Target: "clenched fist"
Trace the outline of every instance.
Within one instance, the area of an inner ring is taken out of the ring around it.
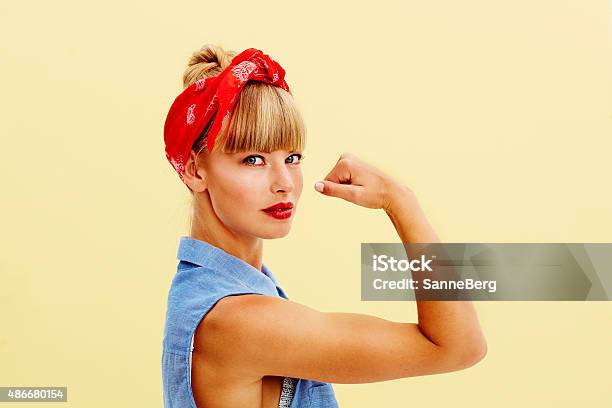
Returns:
[[[323,181],[315,183],[315,189],[325,195],[337,197],[367,208],[388,210],[395,190],[405,188],[399,184],[389,176],[378,169],[368,164],[352,154],[348,153],[343,153],[333,168]]]

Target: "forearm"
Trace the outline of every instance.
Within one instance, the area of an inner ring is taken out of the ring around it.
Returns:
[[[440,242],[439,238],[428,221],[413,192],[405,186],[399,185],[390,187],[388,206],[385,211],[391,220],[403,243],[429,243]]]
[[[486,345],[473,304],[469,301],[417,301],[419,327],[424,336],[448,353],[461,358],[465,356],[468,361],[471,355],[478,355],[486,352]],[[392,222],[403,243],[407,244],[418,243],[439,243],[440,241],[437,235],[427,219],[413,192],[405,186],[394,186],[390,192],[389,204],[385,210]]]

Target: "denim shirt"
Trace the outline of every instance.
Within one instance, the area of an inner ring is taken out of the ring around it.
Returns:
[[[258,294],[288,299],[270,270],[263,263],[261,272],[244,261],[206,242],[182,235],[179,244],[177,258],[179,262],[169,291],[162,346],[162,376],[164,403],[164,408],[196,408],[191,385],[191,355],[195,330],[202,319],[221,298],[231,295],[250,294]],[[297,379],[294,396],[290,408],[337,408],[338,404],[331,384],[307,379]]]

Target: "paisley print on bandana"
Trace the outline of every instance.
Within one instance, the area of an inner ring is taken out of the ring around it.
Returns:
[[[175,99],[166,117],[164,128],[165,151],[167,159],[183,181],[184,172],[186,161],[189,157],[192,145],[211,120],[215,113],[220,112],[215,118],[208,133],[207,147],[209,152],[212,152],[217,135],[221,128],[224,119],[229,116],[236,102],[243,85],[248,81],[261,81],[281,88],[291,94],[290,89],[284,79],[285,71],[279,64],[261,51],[254,48],[249,48],[234,57],[229,65],[217,76],[200,79],[187,87]]]

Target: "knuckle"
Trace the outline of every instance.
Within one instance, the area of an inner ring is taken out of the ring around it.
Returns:
[[[352,159],[348,157],[342,157],[344,158],[340,159],[339,164],[342,165],[346,166],[350,166]]]
[[[353,189],[347,189],[347,197],[352,200],[354,200],[357,196],[356,191]]]
[[[346,159],[350,159],[355,157],[352,153],[348,152],[343,152],[340,157],[340,160]]]

